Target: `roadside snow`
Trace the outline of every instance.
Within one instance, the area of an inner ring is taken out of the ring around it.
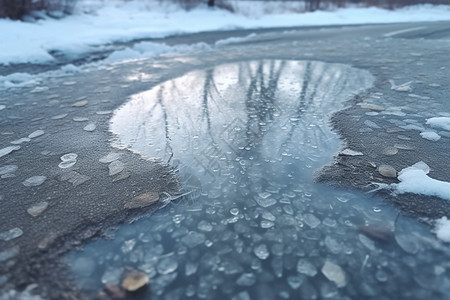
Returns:
[[[404,169],[399,172],[398,178],[400,183],[391,185],[395,192],[400,194],[405,193],[412,193],[431,196],[436,196],[450,201],[450,182],[440,181],[432,178],[427,175],[429,173],[430,169],[428,165],[421,161],[417,163],[410,167]]]
[[[72,58],[76,58],[94,50],[101,50],[106,44],[116,42],[125,42],[137,39],[148,38],[160,38],[175,34],[192,33],[203,31],[220,30],[239,28],[257,28],[318,25],[332,25],[429,21],[450,20],[450,6],[443,6],[419,5],[391,11],[375,8],[355,8],[341,9],[334,11],[319,11],[301,14],[291,13],[264,15],[260,15],[258,7],[260,2],[251,3],[256,13],[247,12],[245,16],[239,13],[234,14],[224,10],[201,7],[188,11],[182,10],[178,6],[161,3],[157,1],[146,2],[132,1],[121,3],[112,1],[94,12],[86,13],[82,12],[59,20],[48,18],[33,22],[14,21],[0,18],[0,64],[8,65],[14,63],[51,63],[55,61],[55,56],[61,55]],[[144,55],[137,50],[138,55]]]
[[[423,131],[425,132],[421,132],[420,134],[422,138],[432,141],[438,141],[441,137],[440,135],[433,131]]]
[[[436,223],[434,231],[436,234],[437,238],[445,242],[450,242],[450,220],[447,219],[445,216],[441,218],[436,220]]]

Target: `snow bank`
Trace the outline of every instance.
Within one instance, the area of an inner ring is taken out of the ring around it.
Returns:
[[[53,55],[57,53],[72,57],[78,57],[95,49],[101,49],[102,45],[115,42],[124,42],[136,39],[149,38],[158,38],[176,34],[193,33],[202,31],[223,30],[237,28],[257,28],[295,26],[381,23],[420,21],[429,21],[450,20],[450,6],[440,6],[422,5],[404,8],[396,11],[391,11],[375,8],[357,8],[341,9],[334,11],[319,11],[300,15],[296,13],[261,15],[249,13],[245,16],[218,9],[209,9],[205,7],[199,7],[188,12],[174,5],[162,4],[157,1],[145,2],[135,1],[120,3],[111,1],[93,12],[86,13],[82,11],[77,14],[58,20],[49,18],[37,21],[33,23],[0,19],[0,64],[23,63],[52,63],[55,59]],[[262,2],[256,2],[252,5],[256,8]]]
[[[412,166],[404,169],[399,172],[398,178],[400,183],[391,185],[395,192],[400,194],[405,193],[412,193],[431,196],[436,196],[450,201],[450,182],[446,182],[437,180],[432,178],[427,175],[430,170],[429,166],[423,162],[418,162]]]
[[[447,219],[445,216],[441,218],[436,220],[435,228],[434,231],[436,234],[437,238],[445,242],[450,242],[450,220]]]

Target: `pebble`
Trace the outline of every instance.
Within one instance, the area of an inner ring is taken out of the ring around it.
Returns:
[[[21,144],[25,142],[29,142],[32,140],[29,138],[20,138],[20,139],[9,142],[12,144],[17,145]]]
[[[119,160],[116,160],[112,162],[108,165],[109,170],[109,174],[110,176],[114,176],[114,175],[118,174],[124,170],[125,166],[125,164]]]
[[[42,130],[37,130],[33,132],[28,136],[30,139],[38,137],[46,133]]]
[[[148,284],[149,282],[149,276],[145,273],[135,270],[133,270],[127,274],[123,280],[121,286],[126,290],[130,292],[133,292],[138,290],[142,288]]]
[[[381,175],[386,177],[395,178],[397,177],[397,174],[396,169],[389,165],[383,164],[378,167],[378,171]]]
[[[4,232],[1,232],[0,235],[0,240],[7,241],[17,238],[23,235],[23,231],[20,228],[16,227]]]
[[[83,130],[90,132],[94,131],[96,129],[96,125],[94,123],[90,123],[84,127]]]
[[[36,217],[46,210],[48,206],[48,202],[44,201],[36,204],[27,209],[28,214],[29,214],[34,217]]]
[[[387,147],[382,150],[382,154],[386,155],[387,156],[392,156],[397,154],[398,153],[398,149],[396,147],[392,147],[391,146]]]
[[[340,155],[347,156],[363,156],[364,154],[362,152],[356,151],[349,149],[345,149],[339,153]]]
[[[124,208],[128,209],[141,208],[154,204],[158,202],[160,198],[160,193],[156,192],[149,192],[142,194],[135,197],[125,203]]]
[[[18,150],[22,147],[18,146],[10,146],[0,149],[0,157],[2,157],[9,154],[14,151]]]
[[[42,184],[47,178],[46,176],[33,176],[29,178],[22,182],[23,185],[29,187],[34,186],[38,186]]]
[[[101,157],[99,160],[99,162],[104,163],[110,163],[114,161],[119,159],[121,155],[120,153],[111,152],[105,156]]]
[[[83,101],[79,101],[72,104],[72,107],[82,107],[88,104],[88,101],[86,100],[81,100]]]

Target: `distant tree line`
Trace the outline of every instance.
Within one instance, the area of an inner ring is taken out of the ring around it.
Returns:
[[[247,1],[255,1],[262,2],[266,1],[293,2],[300,2],[304,3],[305,11],[313,11],[321,9],[326,9],[334,7],[344,7],[349,4],[357,4],[367,6],[374,6],[391,9],[417,4],[431,3],[432,4],[450,4],[450,0],[157,0],[160,2],[174,2],[179,4],[184,8],[188,10],[193,8],[201,4],[211,7],[218,7],[233,11],[232,2]],[[0,18],[21,19],[35,11],[42,11],[51,16],[58,17],[72,12],[78,0],[0,0]],[[125,2],[131,0],[122,0]],[[147,0],[151,2],[156,0]]]

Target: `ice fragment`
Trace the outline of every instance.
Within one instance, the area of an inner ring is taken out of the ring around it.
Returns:
[[[33,132],[28,136],[31,139],[41,136],[46,133],[42,130],[37,130]]]
[[[18,150],[22,147],[18,146],[10,146],[0,149],[0,157],[2,157],[9,154],[14,151]]]
[[[20,228],[16,227],[4,232],[1,232],[0,235],[0,240],[7,241],[20,237],[23,233],[23,232]]]
[[[22,182],[23,185],[29,187],[34,186],[38,186],[42,184],[47,178],[46,176],[33,176],[29,178]]]
[[[326,260],[321,270],[327,279],[334,282],[338,288],[341,288],[346,286],[347,282],[347,278],[345,273],[343,269],[339,266],[328,260]]]
[[[306,275],[310,277],[314,277],[317,273],[317,270],[315,266],[310,262],[305,259],[300,259],[297,264],[297,271],[302,274]]]

